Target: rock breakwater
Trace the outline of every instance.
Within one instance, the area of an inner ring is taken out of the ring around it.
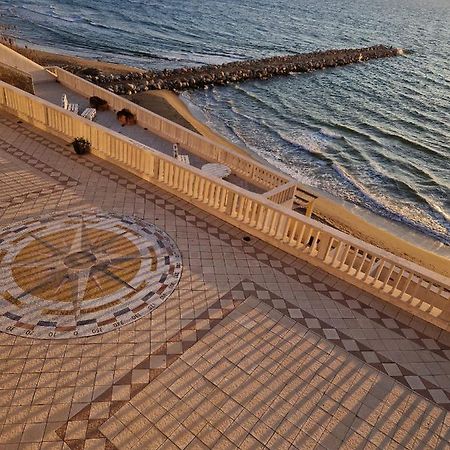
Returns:
[[[381,58],[398,56],[404,54],[403,49],[378,45],[374,46],[356,49],[346,49],[319,51],[316,52],[251,60],[240,61],[218,65],[212,65],[157,71],[150,71],[142,73],[132,72],[125,74],[108,74],[94,68],[83,68],[75,66],[67,66],[66,69],[90,81],[118,94],[129,95],[144,91],[165,89],[177,92],[189,89],[197,89],[217,85],[223,85],[257,79],[263,80],[274,77],[335,67]]]

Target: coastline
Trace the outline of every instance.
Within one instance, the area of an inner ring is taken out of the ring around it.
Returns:
[[[397,233],[406,231],[406,225],[395,226],[390,224],[388,220],[379,217],[367,210],[362,213],[362,208],[352,205],[337,198],[332,198],[314,190],[315,194],[318,194],[313,213],[329,225],[381,248],[446,276],[450,276],[450,259],[445,256],[401,238]],[[216,142],[260,161],[263,159],[249,150],[238,147],[197,119],[179,96],[169,91],[153,91],[163,98],[175,109],[201,134]],[[305,190],[314,191],[311,187],[298,182]],[[430,244],[436,240],[423,236]],[[419,233],[414,233],[413,239]],[[269,163],[263,160],[266,165]]]
[[[450,259],[445,255],[434,252],[400,236],[398,230],[386,223],[382,225],[375,214],[370,213],[361,215],[354,206],[338,199],[320,193],[315,205],[314,213],[325,222],[334,227],[392,253],[446,276],[450,276]],[[161,91],[149,91],[134,95],[129,98],[144,107],[210,139],[221,145],[231,148],[239,153],[261,161],[257,155],[230,142],[198,119],[180,97],[173,92],[160,90]],[[131,71],[141,72],[141,69],[133,68],[123,65],[70,56],[59,55],[32,49],[21,49],[21,53],[43,65],[74,65],[98,68],[103,71],[113,73],[127,73]],[[317,192],[308,186],[297,183],[307,190]]]

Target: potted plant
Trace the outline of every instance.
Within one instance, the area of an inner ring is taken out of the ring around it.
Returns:
[[[89,152],[91,148],[91,143],[86,139],[82,137],[77,137],[73,140],[72,144],[74,149],[77,154],[84,154]]]

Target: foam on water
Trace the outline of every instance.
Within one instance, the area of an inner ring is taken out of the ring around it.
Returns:
[[[450,3],[446,0],[409,0],[407,9],[403,0],[360,0],[328,0],[319,4],[313,0],[261,0],[256,3],[249,0],[207,0],[198,8],[192,3],[179,0],[109,0],[103,3],[84,0],[62,0],[49,4],[43,0],[0,1],[2,18],[17,26],[24,40],[84,56],[101,58],[145,68],[163,69],[190,65],[219,64],[231,61],[332,48],[354,47],[383,43],[409,50],[405,56],[328,70],[183,94],[199,117],[238,145],[244,146],[301,181],[368,208],[372,211],[425,232],[448,244],[450,240],[450,130],[448,126],[450,122]]]

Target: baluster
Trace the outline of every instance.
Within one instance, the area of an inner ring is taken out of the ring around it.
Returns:
[[[412,292],[409,299],[410,301],[414,300],[415,297],[416,299],[416,293],[419,287],[420,286],[421,286],[423,279],[422,277],[418,276],[418,281],[416,282]],[[417,301],[416,303],[418,303]],[[416,306],[415,304],[414,306]]]
[[[361,261],[361,265],[360,263],[357,270],[356,269],[355,277],[359,277],[358,276],[366,260],[367,255],[367,251],[366,250],[363,254]]]
[[[186,170],[185,172],[186,174],[186,194],[190,197],[194,196],[193,195],[194,175],[191,171]]]
[[[325,262],[328,257],[329,254],[333,243],[333,237],[327,233],[324,233],[320,232],[321,240],[321,241],[317,243],[317,254],[316,256],[321,260]]]
[[[120,143],[120,147],[119,160],[121,163],[125,163],[127,162],[128,152],[128,147],[125,143],[121,142]]]
[[[386,263],[386,261],[382,258],[381,260],[380,258],[380,263],[378,268],[374,276],[374,278],[371,284],[374,285],[375,285],[378,280],[379,277]]]
[[[346,267],[346,262],[351,249],[351,244],[347,243],[345,243],[346,248],[345,252],[341,261],[338,265],[339,270],[345,270],[344,267],[345,265]]]
[[[243,216],[244,207],[247,205],[247,199],[244,197],[240,197],[240,201],[237,215],[237,219],[242,222],[244,214]]]
[[[220,204],[222,196],[222,191],[226,188],[222,187],[224,186],[216,185],[215,200],[213,205],[214,209],[219,210],[220,210]]]
[[[128,144],[128,158],[127,165],[132,169],[136,168],[135,155],[136,157],[135,153],[136,153],[134,145]]]
[[[184,192],[188,195],[190,195],[191,191],[190,181],[191,179],[191,172],[185,169],[183,169],[184,179]]]
[[[291,230],[290,231],[290,237],[288,243],[289,246],[295,246],[296,240],[295,236],[296,236],[297,229],[299,225],[299,221],[297,220],[293,220],[293,226]]]
[[[366,281],[370,274],[377,258],[373,255],[372,254],[371,259],[369,265],[369,266],[366,270],[365,276],[363,277],[362,281]]]
[[[171,165],[166,161],[164,161],[164,174],[163,172],[164,180],[165,184],[168,185],[170,180],[171,175],[170,172]]]
[[[147,175],[149,178],[153,178],[155,174],[155,158],[149,153],[146,154],[147,158],[147,166],[146,171],[147,169]]]
[[[281,237],[282,242],[284,243],[288,243],[289,241],[289,235],[293,220],[291,217],[286,217],[286,221],[283,234]]]
[[[335,264],[339,257],[341,249],[343,245],[345,246],[346,244],[341,241],[340,240],[336,249],[335,248],[335,253],[331,262],[331,266],[335,266]],[[335,239],[333,238],[333,240],[337,240]]]
[[[395,268],[395,264],[393,263],[391,263],[391,267],[389,271],[387,276],[386,277],[385,281],[382,287],[382,290],[386,290],[385,289],[387,285],[390,280],[391,275]]]
[[[204,197],[205,180],[202,176],[199,180],[198,197],[197,195],[198,200],[203,201]]]
[[[267,209],[267,213],[266,213],[263,227],[262,232],[266,234],[270,231],[271,222],[273,215],[273,210],[271,209]]]
[[[257,220],[257,215],[261,208],[260,204],[256,202],[254,202],[253,205],[251,217],[250,222],[250,226],[254,228],[255,226],[256,228]]]
[[[235,193],[234,196],[233,206],[232,211],[232,217],[236,218],[237,220],[239,217],[239,210],[241,207],[243,199],[242,198],[240,194]]]
[[[211,183],[210,188],[209,196],[209,200],[208,205],[212,207],[214,207],[216,202],[216,194],[217,188],[215,184]]]
[[[296,247],[297,249],[305,246],[302,241],[303,241],[303,237],[307,227],[306,224],[303,224],[301,229],[300,232],[297,242]]]
[[[219,209],[221,212],[225,212],[227,208],[228,193],[228,189],[224,187],[222,190],[221,195],[220,201],[220,205]]]
[[[211,182],[209,180],[205,180],[203,190],[202,202],[207,204],[209,200],[209,191]]]
[[[320,236],[320,232],[319,230],[315,230],[316,232],[316,234],[311,245],[310,249],[309,250],[307,246],[306,248],[308,253],[313,254],[314,251],[316,251],[316,248],[318,240]]]
[[[196,175],[195,176],[193,184],[193,195],[192,195],[195,199],[199,198],[200,176]]]
[[[359,249],[356,247],[354,247],[354,255],[351,262],[348,267],[347,272],[348,274],[352,269],[354,270],[353,266],[359,253]]]
[[[391,291],[389,291],[393,294],[400,282],[402,278],[405,271],[402,267],[398,274],[397,279],[392,287]]]
[[[218,185],[216,185],[215,200],[213,205],[214,209],[219,210],[220,210],[220,205],[222,196],[222,192],[225,188],[225,187]]]
[[[179,173],[178,180],[178,188],[179,192],[184,193],[182,194],[186,193],[185,178],[186,170],[182,167],[177,166],[178,168]]]
[[[262,205],[260,205],[260,209],[258,213],[256,226],[255,228],[259,230],[262,230],[265,222],[265,218],[268,211],[268,209],[266,206]]]
[[[142,174],[143,165],[142,162],[142,152],[144,151],[135,147],[135,164],[136,164],[135,168],[138,172],[138,173]]]
[[[155,156],[152,156],[153,166],[153,177],[157,180],[159,179],[160,175],[161,163],[161,159],[157,156],[153,155]]]
[[[169,183],[168,182],[168,176],[167,163],[165,160],[161,160],[161,166],[162,170],[161,175],[161,181],[165,184]]]
[[[400,294],[399,297],[401,300],[404,295],[405,295],[408,288],[409,287],[414,275],[414,273],[415,272],[411,271]]]
[[[247,220],[248,216],[250,210],[251,212],[252,203],[251,199],[247,198],[245,198],[244,205],[241,212],[241,220],[243,223],[247,223]]]
[[[172,185],[175,190],[180,191],[181,178],[181,174],[180,167],[176,165],[172,164],[171,163],[173,175],[172,180],[173,185]]]
[[[189,173],[183,167],[179,167],[180,176],[179,177],[178,190],[184,194],[189,194]]]
[[[270,236],[274,236],[277,234],[278,230],[279,223],[280,219],[280,214],[278,211],[274,211],[274,213],[270,228],[269,233]]]
[[[165,165],[165,169],[167,173],[166,181],[167,185],[171,187],[173,184],[174,169],[173,165],[168,162],[166,162]]]

